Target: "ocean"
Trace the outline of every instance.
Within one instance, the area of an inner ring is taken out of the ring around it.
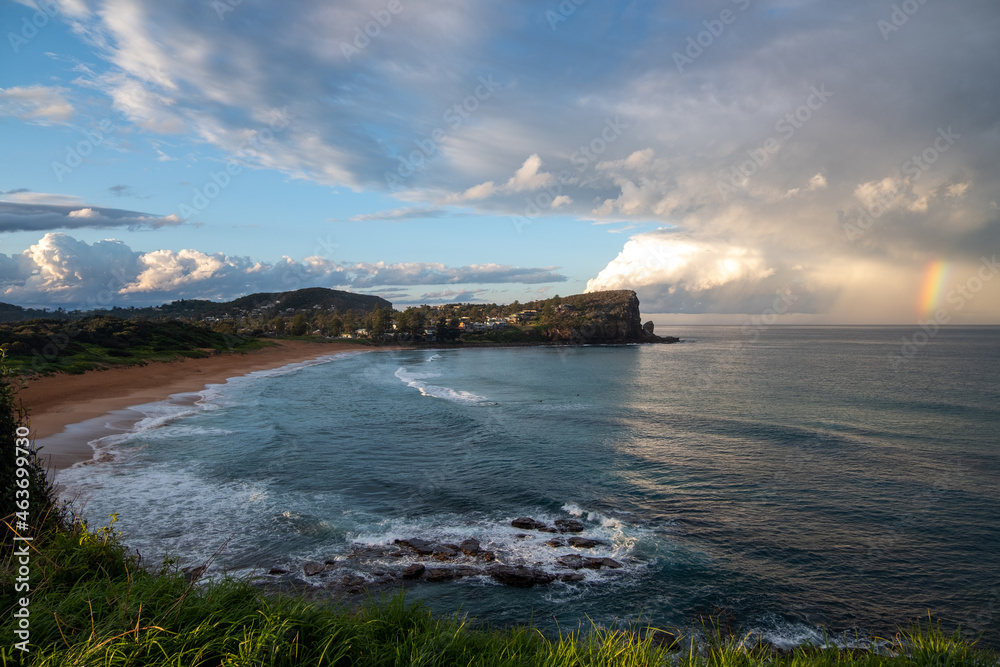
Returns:
[[[862,645],[928,613],[997,647],[1000,638],[1000,327],[944,328],[927,337],[908,327],[688,327],[657,327],[684,340],[673,345],[392,350],[352,353],[239,378],[195,394],[137,408],[145,418],[129,430],[94,442],[102,460],[59,472],[58,481],[94,527],[115,513],[126,543],[154,565],[169,556],[185,566],[201,565],[222,548],[209,573],[302,578],[319,587],[346,577],[384,582],[413,562],[447,565],[400,548],[394,540],[417,538],[454,545],[473,537],[502,564],[531,566],[555,574],[570,572],[556,560],[568,554],[614,559],[621,568],[580,569],[584,580],[513,589],[484,576],[408,584],[408,596],[443,614],[463,613],[494,626],[531,622],[544,630],[635,623],[692,629],[710,617],[784,647],[830,636]],[[547,523],[575,518],[598,545],[589,549],[546,544],[569,536],[511,527],[518,516]],[[339,562],[326,573],[305,578],[301,568],[308,562]],[[289,575],[267,575],[271,568],[288,569]]]

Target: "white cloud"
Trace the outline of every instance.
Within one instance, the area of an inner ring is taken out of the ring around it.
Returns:
[[[497,187],[494,181],[487,181],[468,188],[460,194],[450,194],[443,198],[442,203],[456,203],[473,202],[501,195],[508,195],[537,190],[548,187],[555,183],[557,179],[555,175],[548,172],[540,171],[542,164],[541,158],[536,154],[531,154],[507,181],[504,185]],[[560,205],[570,203],[571,199],[560,195]]]
[[[94,218],[100,215],[92,208],[88,208],[81,209],[68,212],[68,217],[73,218]]]
[[[535,190],[542,188],[552,183],[555,179],[553,174],[539,171],[542,164],[541,158],[536,154],[531,154],[522,165],[507,182],[504,191],[512,193]]]
[[[821,173],[816,173],[810,180],[807,189],[812,190],[822,189],[827,187],[827,182],[825,176]]]
[[[587,291],[627,289],[657,284],[671,290],[681,287],[689,291],[708,290],[736,281],[760,280],[773,274],[774,270],[769,267],[759,252],[748,248],[696,240],[669,233],[655,232],[633,236],[625,245],[622,251],[593,279],[587,282]]]
[[[27,121],[50,122],[66,122],[74,116],[74,108],[63,96],[68,92],[65,88],[35,85],[22,87],[12,87],[5,89],[0,89],[0,116],[12,116]]]
[[[286,257],[275,263],[260,262],[244,257],[210,254],[191,249],[174,250],[164,249],[143,253],[134,251],[117,239],[88,244],[61,233],[49,233],[18,256],[0,255],[0,299],[22,305],[84,305],[88,303],[115,304],[153,304],[180,298],[231,299],[248,293],[282,291],[314,286],[361,290],[394,286],[499,284],[509,283],[534,284],[563,282],[567,279],[555,271],[556,267],[531,268],[497,264],[478,264],[454,267],[439,263],[334,262],[323,257],[309,257],[299,261]]]

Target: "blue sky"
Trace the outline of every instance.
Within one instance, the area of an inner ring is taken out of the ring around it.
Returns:
[[[997,201],[999,8],[993,2],[922,3],[721,0],[716,2],[424,2],[401,0],[281,3],[260,0],[141,3],[118,0],[23,0],[0,5],[0,146],[0,301],[36,306],[141,305],[181,298],[231,298],[245,293],[317,285],[383,295],[397,305],[465,300],[502,302],[601,289],[636,289],[645,312],[664,322],[744,322],[780,304],[788,323],[915,323],[945,314],[952,322],[1000,323],[1000,278],[992,281],[1000,228]]]

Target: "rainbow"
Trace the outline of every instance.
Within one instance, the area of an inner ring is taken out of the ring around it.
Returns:
[[[938,305],[945,290],[945,285],[950,269],[949,264],[940,258],[929,263],[925,275],[918,303],[918,317],[928,318],[933,317]]]

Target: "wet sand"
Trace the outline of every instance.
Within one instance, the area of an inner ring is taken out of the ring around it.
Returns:
[[[87,443],[105,435],[126,432],[145,415],[129,407],[170,399],[193,402],[194,396],[182,397],[174,395],[198,393],[209,384],[221,384],[231,378],[343,352],[373,350],[368,346],[346,343],[331,343],[300,341],[276,341],[276,346],[245,353],[222,354],[202,359],[188,359],[100,371],[92,371],[79,375],[58,374],[29,380],[17,394],[30,411],[29,423],[36,446],[42,447],[43,457],[52,468],[61,469],[92,458],[95,452]]]

